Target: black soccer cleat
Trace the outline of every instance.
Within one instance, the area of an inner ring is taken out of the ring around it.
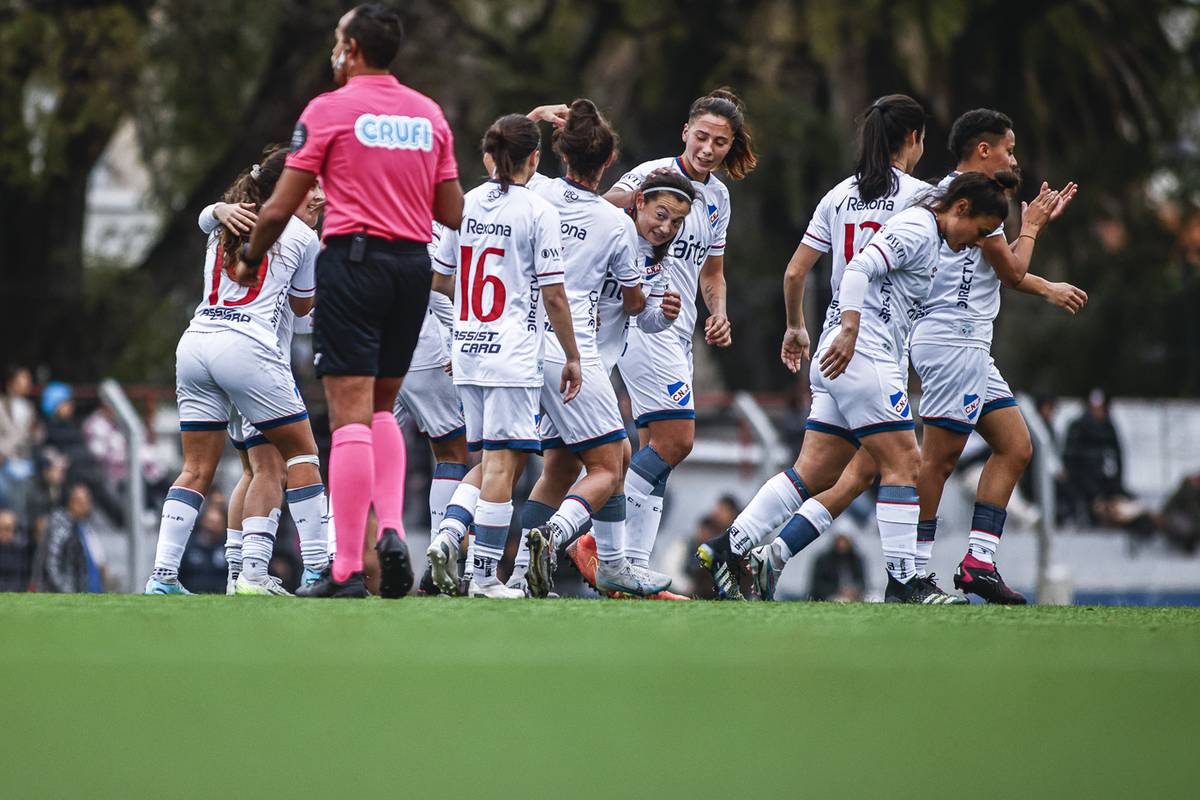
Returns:
[[[365,585],[363,571],[354,572],[343,582],[337,582],[332,577],[331,566],[326,566],[320,577],[313,583],[306,586],[299,587],[295,593],[296,597],[325,598],[365,598],[371,596]]]
[[[719,600],[745,600],[740,588],[740,577],[743,570],[742,559],[731,551],[729,531],[722,534],[701,544],[697,549],[696,556],[702,567],[711,574],[716,588]]]
[[[988,564],[968,554],[957,567],[954,578],[954,584],[961,592],[974,594],[989,603],[1005,605],[1024,605],[1028,602],[1023,595],[1007,586],[994,564]]]
[[[433,582],[431,566],[427,565],[417,586],[417,594],[428,596],[435,596],[443,594],[439,587]]]
[[[918,579],[925,581],[933,595],[941,598],[939,602],[929,604],[944,604],[948,605],[961,604],[970,604],[968,599],[960,595],[955,595],[947,593],[940,589],[936,582],[936,576],[933,572],[926,576]]]
[[[376,546],[380,564],[380,577],[379,592],[382,597],[390,599],[402,598],[410,592],[414,584],[414,574],[407,545],[395,529],[385,529]]]
[[[906,583],[900,583],[888,572],[888,583],[885,592],[885,603],[897,603],[931,605],[962,604],[965,599],[944,593],[931,579],[914,576]]]

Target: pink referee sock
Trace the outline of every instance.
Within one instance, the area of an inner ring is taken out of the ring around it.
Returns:
[[[354,423],[333,430],[329,469],[330,496],[334,516],[337,520],[336,531],[336,553],[331,573],[335,581],[344,582],[351,574],[362,570],[364,537],[372,498],[371,494],[375,471],[372,449],[372,430],[365,425]]]
[[[403,524],[404,494],[406,471],[406,451],[405,440],[394,415],[387,410],[374,413],[372,425],[374,464],[374,481],[372,497],[378,522],[377,531],[379,538],[387,528],[395,529],[402,540],[407,536]]]

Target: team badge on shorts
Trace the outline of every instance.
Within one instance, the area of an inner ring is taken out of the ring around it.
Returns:
[[[904,392],[897,392],[889,397],[889,401],[893,410],[902,418],[908,418],[910,415],[910,410],[908,400]]]
[[[681,407],[686,406],[691,396],[691,390],[689,385],[685,382],[675,382],[666,387],[672,401]]]
[[[968,420],[973,420],[978,412],[980,407],[980,397],[972,394],[965,394],[964,399],[963,410]]]

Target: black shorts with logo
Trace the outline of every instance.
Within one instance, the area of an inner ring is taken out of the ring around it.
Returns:
[[[427,248],[424,243],[368,237],[361,261],[353,264],[351,257],[353,235],[328,237],[317,261],[317,287],[314,310],[314,350],[317,375],[353,375],[395,378],[404,376],[408,370],[426,314],[432,274]]]

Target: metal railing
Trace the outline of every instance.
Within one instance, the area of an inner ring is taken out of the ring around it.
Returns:
[[[146,429],[141,417],[120,385],[114,379],[104,379],[99,386],[100,399],[114,412],[118,426],[125,437],[130,479],[126,481],[125,498],[127,509],[128,526],[126,530],[129,537],[127,591],[135,593],[138,589],[138,576],[142,568],[144,539],[143,532],[143,518],[145,506],[145,483],[143,479],[143,454],[146,443]]]
[[[1060,473],[1062,466],[1053,434],[1038,413],[1023,413],[1034,444],[1034,456],[1032,464],[1040,509],[1040,518],[1036,527],[1037,541],[1036,583],[1039,602],[1053,601],[1054,590],[1049,579],[1051,564],[1051,536],[1056,514],[1056,487],[1055,476]],[[1019,406],[1024,409],[1036,409],[1036,403],[1032,397],[1022,392],[1018,396]]]

